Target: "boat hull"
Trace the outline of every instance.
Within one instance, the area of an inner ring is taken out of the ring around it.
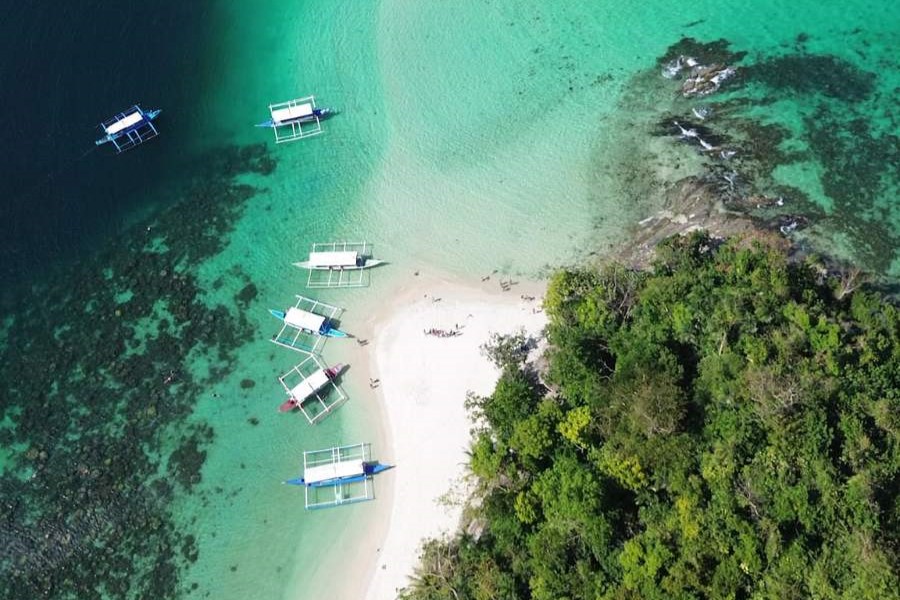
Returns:
[[[326,337],[337,338],[346,338],[350,335],[338,329],[331,327],[327,320],[322,329],[316,332],[310,330],[309,333],[312,333]],[[284,322],[286,315],[285,311],[274,309],[269,309],[270,314],[274,317]]]
[[[332,380],[336,379],[343,371],[345,368],[345,364],[339,363],[332,367],[325,369],[325,373],[328,378]]]
[[[116,140],[124,136],[129,132],[140,128],[146,124],[154,120],[162,112],[161,109],[154,109],[143,113],[143,119],[134,125],[112,135],[108,134],[99,139],[95,140],[95,145],[99,146]]]
[[[292,397],[290,397],[279,406],[278,411],[283,413],[290,412],[299,407],[300,403]],[[329,380],[333,380],[337,378],[345,368],[345,364],[339,363],[330,368],[325,369],[325,373]]]
[[[393,468],[393,465],[389,465],[378,463],[369,463],[364,466],[364,472],[360,474],[347,477],[337,478],[320,481],[312,483],[306,483],[305,479],[301,477],[285,481],[286,484],[314,488],[330,487],[364,481],[372,476]]]
[[[299,406],[293,398],[289,398],[289,399],[282,403],[279,407],[279,412],[290,412]]]
[[[302,261],[293,263],[293,265],[299,268],[310,270],[355,270],[371,268],[386,263],[383,260],[367,259],[360,265],[339,267],[319,266],[312,266],[309,261]]]
[[[326,119],[337,112],[328,108],[316,108],[312,115],[281,121],[274,121],[273,119],[269,119],[261,123],[256,124],[255,126],[261,128],[274,128],[294,124],[312,123],[318,120]]]

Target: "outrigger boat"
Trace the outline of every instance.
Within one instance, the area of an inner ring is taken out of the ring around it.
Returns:
[[[367,269],[382,264],[382,260],[373,259],[362,255],[356,251],[328,251],[324,252],[311,252],[308,260],[294,263],[299,268],[315,270]]]
[[[300,107],[286,108],[284,113],[279,114],[279,120],[276,120],[273,112],[273,117],[261,123],[254,125],[260,128],[273,128],[291,124],[292,123],[312,123],[318,120],[323,120],[337,113],[335,110],[328,108],[310,108],[310,104],[305,104]]]
[[[279,411],[286,412],[294,407],[299,408],[310,424],[314,424],[329,413],[340,404],[347,400],[347,396],[336,382],[335,379],[345,367],[341,364],[329,369],[317,355],[311,354],[300,363],[278,378],[288,396],[287,400],[280,406]]]
[[[255,126],[263,128],[271,128],[274,133],[276,143],[288,142],[316,135],[323,132],[321,121],[337,112],[330,109],[316,107],[315,96],[309,96],[269,105],[270,119]]]
[[[359,463],[341,463],[312,468],[320,470],[313,474],[307,472],[309,479],[305,477],[296,478],[285,481],[285,484],[312,487],[325,487],[364,481],[367,478],[390,469],[394,466],[373,462],[368,463],[360,461]]]
[[[372,258],[372,245],[366,242],[329,242],[313,244],[307,260],[294,263],[294,266],[310,271],[307,286],[311,288],[359,287],[367,285],[368,281],[363,278],[363,271],[385,263],[385,261]],[[318,277],[314,278],[314,273],[320,273]]]
[[[268,309],[271,315],[296,328],[301,329],[307,332],[327,337],[338,338],[347,338],[348,334],[338,329],[333,327],[331,320],[321,315],[309,312],[291,306],[286,312],[275,309]]]
[[[374,499],[372,477],[394,467],[391,465],[383,464],[371,459],[369,444],[357,444],[349,446],[337,447],[304,452],[304,476],[284,481],[285,484],[300,486],[305,488],[305,508],[310,509],[330,507],[343,504]]]
[[[318,375],[318,371],[303,381],[308,384],[297,390],[301,386],[297,386],[289,392],[291,396],[279,406],[279,412],[288,412],[300,407],[302,401],[320,389],[330,381],[334,381],[344,369],[346,365],[340,364],[321,370],[326,379],[324,380]],[[297,397],[308,391],[308,393],[302,399]]]
[[[272,337],[272,342],[285,347],[307,353],[319,353],[327,338],[348,338],[348,334],[338,329],[335,325],[342,312],[341,308],[303,296],[297,295],[296,305],[284,311],[273,309],[269,310],[270,314],[281,320],[283,324],[278,333]]]
[[[139,105],[135,105],[104,122],[100,125],[105,135],[94,142],[98,146],[111,142],[115,147],[118,154],[143,143],[157,136],[158,132],[152,122],[161,113],[161,109],[156,109],[145,112]]]

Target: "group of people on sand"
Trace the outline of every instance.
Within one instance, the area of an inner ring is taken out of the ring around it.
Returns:
[[[448,338],[463,335],[458,326],[451,330],[446,330],[442,329],[434,328],[423,330],[425,335],[435,336],[441,338]]]

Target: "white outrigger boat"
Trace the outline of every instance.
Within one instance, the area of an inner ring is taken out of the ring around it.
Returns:
[[[309,96],[269,105],[270,119],[256,125],[256,127],[273,129],[276,143],[288,142],[313,136],[323,132],[321,121],[336,113],[332,109],[316,107],[314,96]]]
[[[372,258],[372,245],[367,242],[328,242],[328,243],[313,243],[308,260],[294,263],[298,267],[309,271],[307,287],[314,288],[359,287],[368,286],[368,280],[364,278],[364,271],[386,262]]]
[[[159,134],[152,121],[161,113],[160,109],[145,111],[137,104],[100,124],[105,136],[96,140],[95,144],[99,146],[108,143],[112,143],[118,153],[126,151],[155,137]]]
[[[298,295],[296,305],[285,310],[269,309],[270,314],[281,320],[283,324],[279,332],[270,340],[274,343],[292,349],[308,353],[318,353],[327,338],[348,338],[348,334],[336,328],[336,321],[342,312],[341,308],[306,297]]]
[[[369,444],[360,444],[304,452],[304,476],[285,481],[286,484],[305,487],[305,509],[311,509],[331,507],[349,503],[374,499],[373,476],[394,467],[371,460]]]
[[[345,365],[338,365],[330,368],[326,367],[316,355],[309,355],[306,359],[278,378],[289,398],[278,407],[281,412],[286,412],[298,407],[310,424],[314,424],[347,399],[346,395],[335,380],[343,369]]]

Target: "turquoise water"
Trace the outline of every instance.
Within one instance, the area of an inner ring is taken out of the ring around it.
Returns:
[[[585,260],[588,252],[620,241],[624,230],[655,207],[653,197],[622,203],[639,184],[621,172],[634,154],[654,151],[653,142],[635,137],[634,115],[622,99],[642,91],[641,70],[655,70],[654,59],[686,33],[701,39],[728,38],[736,50],[762,49],[778,55],[788,50],[799,33],[806,32],[817,52],[829,47],[845,33],[878,18],[886,29],[866,32],[867,40],[894,33],[886,5],[848,19],[843,9],[819,23],[806,22],[813,5],[770,10],[694,5],[689,13],[652,5],[607,7],[486,2],[382,4],[377,11],[360,10],[359,3],[334,3],[310,21],[300,18],[271,27],[260,46],[277,64],[302,65],[292,74],[257,74],[258,79],[241,83],[256,97],[242,111],[285,96],[292,88],[317,91],[324,102],[337,104],[345,113],[326,123],[327,134],[310,142],[277,149],[281,163],[277,180],[268,184],[272,206],[250,207],[221,260],[241,261],[276,303],[296,290],[297,278],[286,265],[286,257],[302,256],[311,239],[370,239],[394,265],[375,279],[405,280],[413,270],[431,268],[471,277],[496,270],[534,276],[546,266]],[[267,528],[251,518],[257,532],[227,555],[256,571],[273,571],[256,550],[277,541],[291,575],[266,581],[273,589],[318,583],[302,575],[325,547],[341,550],[353,544],[352,530],[364,524],[371,507],[355,507],[345,519],[299,514],[291,525],[270,516],[295,502],[288,489],[264,500],[247,493],[255,506],[220,506],[217,515],[230,524],[243,515],[270,514]],[[334,441],[332,434],[300,425],[304,440],[256,446],[260,462],[273,470],[282,456]],[[370,437],[365,404],[374,399],[359,385],[350,402],[328,426],[341,422],[346,436]],[[391,284],[379,280],[370,291],[331,294],[334,301],[351,308],[345,319],[351,330],[361,322],[358,313],[377,305]],[[828,206],[810,168],[785,167],[776,173]],[[252,56],[258,22],[232,29],[238,56]],[[209,586],[216,595],[250,587],[239,572]],[[222,555],[212,550],[197,564],[199,578],[223,569]],[[286,364],[281,349],[247,349],[245,365],[260,364],[260,352]],[[270,436],[285,424],[274,415],[265,418],[258,437]],[[207,468],[229,472],[230,449],[220,458],[211,453]],[[869,65],[843,44],[833,50],[855,64]],[[240,411],[222,420],[219,427],[242,422]],[[270,367],[254,379],[268,382],[278,369]],[[659,106],[645,97],[647,120]],[[780,119],[791,124],[796,113],[783,109]],[[330,344],[329,353],[340,359],[339,344]],[[687,29],[683,25],[705,17],[705,21]],[[313,597],[313,590],[305,588],[299,597]],[[665,148],[663,158],[681,149]]]
[[[303,357],[266,341],[278,328],[265,309],[285,306],[303,287],[303,274],[289,264],[305,255],[312,241],[368,239],[391,265],[375,270],[371,288],[310,294],[347,308],[342,327],[365,332],[373,312],[418,269],[472,279],[494,271],[535,278],[556,266],[590,261],[618,247],[636,222],[660,208],[662,192],[677,179],[703,171],[704,161],[683,144],[650,134],[658,121],[691,106],[661,74],[656,60],[685,35],[704,41],[726,38],[734,52],[748,52],[740,65],[769,64],[771,74],[796,68],[792,81],[827,82],[832,62],[770,63],[780,56],[831,56],[875,78],[865,96],[830,94],[758,75],[708,100],[733,102],[713,124],[726,128],[746,117],[784,129],[779,163],[759,186],[793,186],[788,199],[816,218],[798,239],[891,276],[897,273],[896,165],[876,152],[896,152],[896,108],[898,19],[889,2],[728,4],[709,0],[680,7],[666,2],[623,3],[467,2],[303,3],[294,11],[269,0],[252,6],[235,2],[209,11],[194,84],[199,93],[178,146],[161,136],[153,149],[180,155],[170,177],[144,192],[150,199],[129,214],[135,228],[106,243],[105,253],[34,289],[35,310],[11,312],[0,331],[8,363],[32,367],[58,362],[53,375],[7,382],[12,398],[40,398],[46,385],[69,393],[70,422],[53,421],[75,439],[93,412],[110,410],[117,417],[102,425],[112,439],[136,422],[144,450],[140,474],[175,481],[172,492],[154,491],[150,510],[163,525],[133,519],[129,492],[148,482],[110,481],[126,497],[114,522],[148,529],[174,559],[176,576],[153,588],[175,597],[308,598],[325,596],[336,564],[353,549],[359,532],[374,526],[376,503],[307,513],[299,490],[280,483],[298,473],[302,450],[364,440],[383,447],[375,398],[365,384],[368,373],[353,369],[361,351],[353,343],[328,342],[325,361],[350,363],[347,404],[317,427],[275,411],[283,396],[276,378]],[[3,469],[25,483],[4,484],[3,495],[32,494],[36,513],[14,512],[22,526],[1,533],[16,541],[59,489],[28,487],[31,476],[50,470],[40,452],[57,453],[50,430],[4,437]],[[317,138],[275,147],[268,132],[251,127],[266,116],[266,104],[310,93],[341,111]],[[91,336],[82,319],[95,319],[105,344],[128,338],[121,356],[101,351],[72,358],[69,336]],[[874,144],[825,144],[815,117],[852,133],[851,121],[862,119]],[[19,336],[41,333],[38,311],[63,306],[56,343],[19,347]],[[3,431],[41,423],[20,401],[3,405]],[[60,527],[102,540],[114,533],[77,522]],[[222,146],[261,143],[266,145],[249,159]],[[113,444],[93,450],[101,458],[118,450]],[[87,472],[66,481],[80,490]],[[150,562],[154,552],[141,547],[136,555]],[[807,79],[795,76],[815,67],[823,71]],[[107,584],[105,596],[128,598]],[[176,202],[183,208],[173,214],[160,208]],[[135,582],[151,579],[139,567]],[[175,384],[159,383],[175,372]]]

